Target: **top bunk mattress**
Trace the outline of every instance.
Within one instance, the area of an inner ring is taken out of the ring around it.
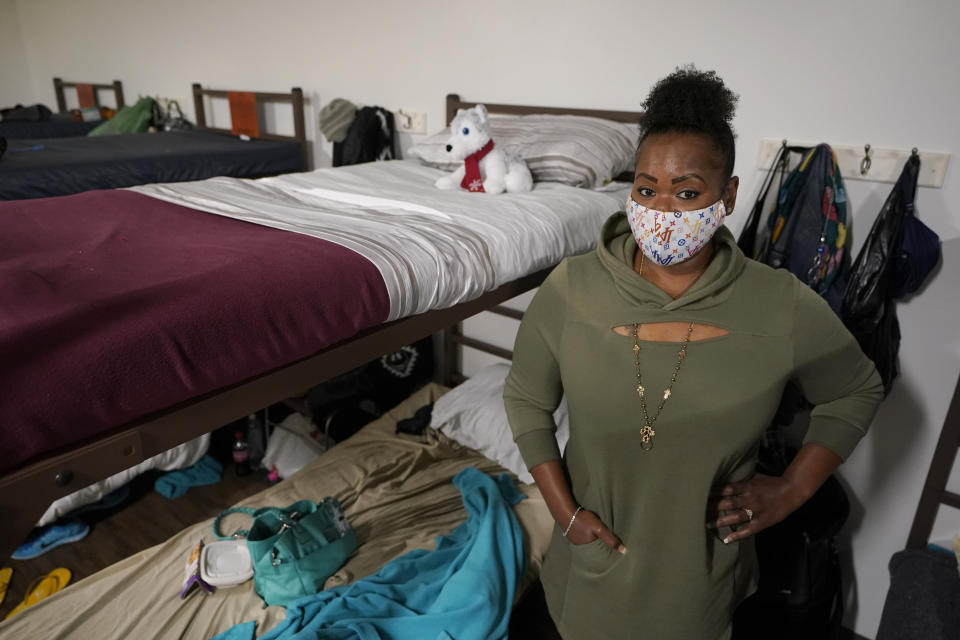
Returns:
[[[289,141],[243,140],[237,137],[201,131],[175,131],[169,132],[90,137],[46,138],[8,141],[8,151],[0,159],[0,201],[67,195],[96,189],[120,188],[151,183],[200,180],[216,176],[253,178],[301,170],[301,152],[299,143]]]
[[[13,469],[38,456],[82,442],[179,403],[234,385],[312,355],[377,324],[469,301],[508,282],[552,266],[563,258],[593,249],[603,222],[622,205],[630,186],[607,193],[541,182],[531,193],[492,195],[434,189],[433,182],[442,172],[411,161],[391,161],[256,180],[223,179],[84,193],[66,197],[0,203],[0,363],[0,449],[6,451],[0,470]]]

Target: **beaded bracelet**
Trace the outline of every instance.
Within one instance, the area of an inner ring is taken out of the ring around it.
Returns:
[[[582,506],[578,506],[574,513],[571,517],[568,525],[565,531],[562,532],[562,536],[566,538],[572,527],[577,516],[582,509]]]

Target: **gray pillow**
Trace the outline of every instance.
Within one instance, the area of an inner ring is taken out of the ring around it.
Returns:
[[[497,147],[516,153],[526,161],[535,181],[559,182],[574,186],[592,188],[600,187],[622,173],[633,172],[638,134],[638,125],[584,116],[564,115],[529,115],[519,116],[491,114],[489,120],[491,135]],[[446,129],[423,140],[408,151],[408,156],[420,159],[425,164],[449,171],[456,169],[459,163],[451,160],[445,148],[450,132]]]

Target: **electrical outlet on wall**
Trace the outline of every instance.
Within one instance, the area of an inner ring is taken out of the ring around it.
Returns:
[[[398,131],[413,134],[426,134],[427,130],[426,121],[426,112],[410,110],[411,109],[399,108],[395,114],[395,119]]]

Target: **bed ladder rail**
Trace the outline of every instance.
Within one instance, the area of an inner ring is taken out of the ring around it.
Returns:
[[[513,359],[513,351],[480,340],[463,335],[461,322],[444,330],[441,335],[440,383],[449,387],[455,386],[467,379],[462,373],[462,351],[461,347],[465,346],[509,360]],[[500,305],[496,305],[486,311],[511,318],[519,321],[523,318],[524,311]]]
[[[960,447],[960,380],[959,378],[934,453],[906,545],[908,549],[923,549],[929,541],[940,505],[945,505],[960,509],[960,494],[947,490],[946,486],[950,476],[954,460]]]

